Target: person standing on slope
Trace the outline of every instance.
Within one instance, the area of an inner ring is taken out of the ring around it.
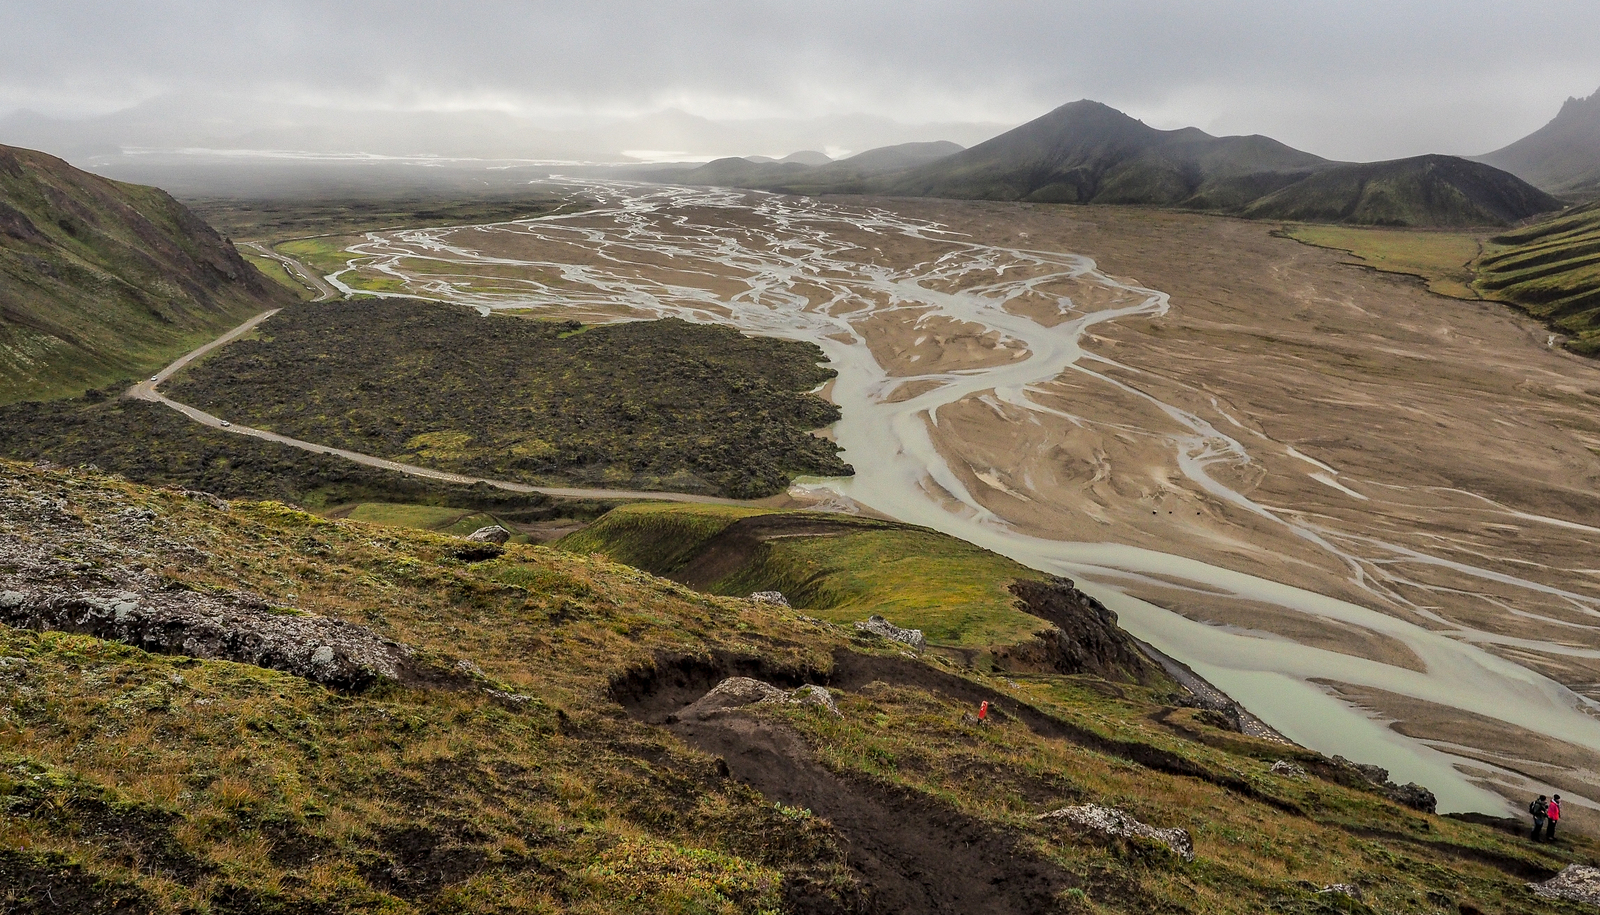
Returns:
[[[1546,797],[1541,794],[1530,804],[1528,809],[1533,818],[1533,825],[1530,839],[1538,841],[1544,826],[1548,811],[1548,803]]]
[[[1553,841],[1557,822],[1561,815],[1559,794],[1554,794],[1547,808],[1547,818],[1545,836],[1546,841]]]

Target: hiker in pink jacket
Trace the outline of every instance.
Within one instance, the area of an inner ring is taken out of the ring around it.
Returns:
[[[1553,841],[1557,823],[1561,814],[1559,794],[1555,794],[1548,804],[1545,835],[1545,841]]]

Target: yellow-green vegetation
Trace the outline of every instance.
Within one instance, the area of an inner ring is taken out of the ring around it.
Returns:
[[[470,534],[483,527],[498,524],[509,527],[490,514],[447,507],[426,505],[386,503],[360,503],[338,512],[339,515],[350,520],[386,526],[428,530],[459,536]]]
[[[224,239],[183,206],[159,189],[108,181],[41,153],[0,146],[0,405],[22,400],[69,396],[117,380],[146,375],[251,315],[293,299],[284,289],[264,278]]]
[[[398,194],[387,197],[331,197],[320,195],[314,199],[285,198],[252,200],[232,198],[190,200],[189,205],[209,223],[234,238],[272,243],[312,235],[343,235],[389,229],[492,223],[568,212],[582,208],[537,191],[476,195],[465,190],[448,194]]]
[[[1492,297],[1512,302],[1557,330],[1572,337],[1566,344],[1570,349],[1588,355],[1600,355],[1600,203],[1579,207],[1555,218],[1493,238],[1478,266],[1477,288]]]
[[[753,498],[780,492],[797,475],[848,475],[834,444],[810,433],[837,420],[838,408],[809,392],[835,375],[813,344],[744,336],[731,328],[667,320],[606,325],[579,334],[580,324],[481,315],[468,307],[397,300],[305,304],[285,309],[260,327],[261,340],[240,340],[183,374],[165,389],[175,398],[229,418],[310,441],[459,472],[502,479],[637,489],[664,489]]]
[[[640,505],[619,506],[588,527],[556,542],[556,547],[582,553],[597,553],[718,595],[742,596],[761,591],[781,591],[796,608],[843,625],[878,613],[896,625],[923,630],[930,643],[977,648],[1024,641],[1046,624],[1020,609],[1007,586],[1019,579],[1042,580],[1047,576],[999,555],[921,527],[831,514],[687,505]]]
[[[297,298],[305,300],[313,297],[311,291],[302,283],[289,273],[288,269],[282,262],[262,256],[243,252],[243,258],[268,278],[294,292]]]
[[[1314,225],[1293,225],[1282,230],[1284,235],[1310,245],[1344,251],[1353,257],[1351,262],[1380,271],[1415,276],[1424,280],[1429,290],[1445,296],[1467,299],[1479,298],[1472,286],[1474,277],[1473,264],[1482,249],[1485,233]]]
[[[1508,303],[1547,323],[1554,330],[1569,337],[1564,346],[1583,355],[1600,355],[1600,204],[1589,204],[1519,229],[1491,237],[1484,233],[1298,225],[1286,227],[1280,234],[1308,244],[1345,251],[1357,259],[1352,262],[1382,271],[1419,276],[1435,293],[1465,299],[1488,299]]]
[[[1535,900],[1524,884],[1600,852],[1583,836],[1536,847],[1514,834],[1404,809],[1353,782],[1317,755],[1219,730],[1147,688],[1088,677],[991,676],[937,656],[916,660],[780,607],[705,595],[599,558],[516,544],[487,562],[461,561],[455,538],[319,518],[275,503],[236,503],[230,512],[108,478],[0,464],[0,502],[49,509],[0,512],[0,544],[59,537],[49,588],[92,588],[107,580],[140,581],[139,563],[167,590],[252,591],[269,604],[342,619],[404,642],[432,662],[480,671],[485,688],[388,684],[349,694],[246,664],[155,655],[90,636],[0,628],[0,910],[114,912],[790,913],[993,910],[1076,913],[1579,912],[1575,905]],[[763,791],[725,773],[745,765],[735,742],[713,756],[645,708],[678,708],[733,668],[779,683],[830,683],[840,715],[816,705],[762,705],[708,719],[709,732],[751,741],[776,770],[804,775]],[[1189,863],[1144,840],[1109,842],[1038,822],[1038,813],[1085,802],[1115,805],[1152,824],[1189,829],[1197,857]],[[895,873],[909,889],[940,883],[959,895],[913,905],[893,895]],[[1323,885],[1358,882],[1367,902],[1317,894]],[[963,720],[980,696],[997,704],[988,726]],[[1279,757],[1307,766],[1308,778],[1269,773]],[[0,563],[0,585],[23,572]]]

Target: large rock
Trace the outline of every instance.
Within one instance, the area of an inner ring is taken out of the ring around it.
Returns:
[[[1330,761],[1336,768],[1356,776],[1377,788],[1388,798],[1407,807],[1426,813],[1435,813],[1437,806],[1436,796],[1429,789],[1417,783],[1397,784],[1390,780],[1388,770],[1380,766],[1358,763],[1336,754]]]
[[[498,545],[506,544],[512,535],[509,531],[497,524],[476,529],[472,534],[468,535],[466,539],[470,541],[490,543]]]
[[[925,638],[923,632],[917,629],[907,629],[896,626],[879,615],[871,615],[868,620],[856,622],[854,625],[857,630],[907,645],[919,651],[925,649]]]
[[[359,626],[335,619],[273,608],[251,595],[184,592],[140,593],[124,589],[58,593],[42,590],[31,594],[9,590],[0,595],[0,622],[19,628],[73,632],[118,641],[157,653],[245,663],[297,675],[336,689],[360,690],[381,679],[404,681],[415,679],[410,663],[411,650]]]
[[[825,687],[806,685],[791,691],[749,677],[731,677],[722,681],[705,695],[678,713],[678,719],[703,720],[724,711],[760,704],[788,704],[820,706],[835,714],[839,714],[831,695]]]
[[[1600,868],[1585,865],[1571,864],[1551,879],[1540,883],[1527,884],[1535,894],[1544,898],[1566,900],[1600,906]]]
[[[1120,625],[1114,612],[1092,597],[1077,589],[1071,579],[1053,576],[1047,580],[1016,580],[1008,589],[1020,602],[1019,609],[1052,625],[1027,642],[995,650],[994,661],[1004,669],[1031,672],[1066,674],[1093,674],[1108,680],[1150,683],[1159,680],[1159,672]]]
[[[787,607],[792,606],[783,593],[779,591],[761,591],[753,593],[749,596],[749,600],[759,603],[769,603]]]
[[[1192,861],[1195,856],[1191,837],[1187,831],[1178,827],[1164,828],[1151,826],[1118,809],[1091,804],[1065,807],[1039,816],[1040,821],[1062,824],[1075,831],[1103,838],[1118,839],[1146,839],[1164,845],[1184,861]]]

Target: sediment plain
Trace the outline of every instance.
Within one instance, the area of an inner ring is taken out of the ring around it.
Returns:
[[[829,392],[845,416],[831,431],[858,472],[852,480],[803,481],[791,491],[798,503],[868,510],[944,530],[1047,571],[1068,574],[1118,612],[1129,630],[1194,667],[1287,735],[1314,748],[1378,764],[1435,789],[1443,809],[1503,810],[1532,791],[1560,790],[1577,828],[1600,827],[1600,648],[1600,567],[1590,546],[1600,529],[1600,365],[1549,347],[1544,329],[1502,305],[1440,298],[1412,279],[1342,265],[1340,254],[1273,236],[1274,224],[1134,209],[912,200],[820,200],[728,191],[591,183],[579,189],[594,205],[583,213],[487,226],[371,233],[351,250],[350,272],[392,281],[410,294],[584,321],[674,316],[818,343],[841,373]]]

